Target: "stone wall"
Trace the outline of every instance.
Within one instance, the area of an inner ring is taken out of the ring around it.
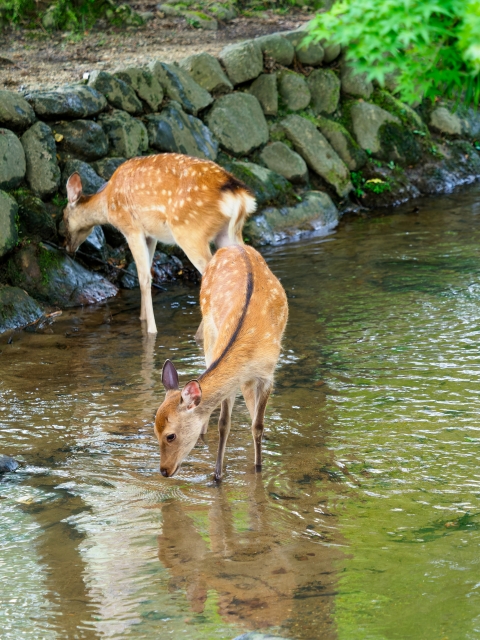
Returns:
[[[274,244],[312,232],[326,233],[335,227],[342,212],[367,207],[393,205],[419,195],[449,190],[480,175],[480,157],[475,144],[480,135],[480,113],[462,108],[453,111],[448,104],[420,104],[415,110],[396,99],[394,78],[386,91],[352,73],[339,48],[328,43],[303,45],[303,30],[265,36],[225,47],[216,58],[206,53],[189,56],[176,65],[155,60],[147,67],[92,72],[83,83],[23,95],[0,90],[0,284],[0,331],[15,325],[10,312],[17,294],[19,307],[27,309],[29,323],[42,316],[44,305],[68,306],[101,300],[116,293],[118,286],[136,286],[135,266],[122,238],[112,227],[98,228],[82,246],[84,265],[75,263],[52,247],[61,241],[61,221],[66,179],[76,170],[81,174],[86,194],[96,192],[122,162],[135,156],[172,151],[214,160],[245,182],[256,196],[260,208],[245,226],[245,240],[255,245]],[[154,266],[159,280],[190,272],[185,258],[157,251]],[[94,265],[103,265],[103,275],[91,272]],[[38,301],[31,305],[25,299],[25,291]]]

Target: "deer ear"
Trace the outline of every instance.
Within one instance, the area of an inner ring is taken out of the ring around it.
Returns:
[[[192,380],[184,387],[181,393],[182,399],[187,406],[187,410],[191,410],[200,404],[202,396],[202,392],[200,384],[197,380]]]
[[[179,389],[179,383],[178,374],[176,369],[171,361],[167,359],[164,364],[162,371],[162,382],[167,391],[170,390],[175,390]]]
[[[79,199],[82,194],[82,184],[80,175],[76,171],[68,179],[66,187],[68,200],[70,204],[74,203]]]

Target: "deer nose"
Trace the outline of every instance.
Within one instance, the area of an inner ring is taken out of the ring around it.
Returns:
[[[162,476],[167,477],[168,477],[169,473],[168,475],[168,470],[164,468],[161,468],[160,471],[162,475]]]

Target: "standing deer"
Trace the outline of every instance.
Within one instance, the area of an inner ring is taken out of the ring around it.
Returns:
[[[200,297],[203,320],[203,337],[207,369],[198,380],[192,380],[180,391],[177,370],[169,360],[165,362],[162,373],[162,381],[166,389],[166,397],[156,413],[155,433],[160,445],[161,460],[160,471],[165,478],[173,476],[200,436],[206,432],[210,415],[217,406],[221,405],[218,427],[220,437],[214,477],[218,480],[222,477],[225,448],[230,429],[231,415],[237,391],[241,389],[252,420],[252,432],[255,448],[255,463],[257,471],[262,468],[261,445],[266,404],[272,388],[274,370],[280,354],[281,342],[288,315],[287,297],[284,290],[259,253],[250,247],[237,245],[218,249],[203,275]]]
[[[172,153],[135,158],[119,166],[107,184],[95,195],[83,195],[80,174],[74,173],[67,181],[68,203],[64,211],[67,251],[73,253],[92,231],[95,225],[110,223],[124,234],[136,264],[141,291],[141,320],[146,320],[148,333],[157,333],[151,297],[151,266],[157,241],[167,244],[178,244],[202,274],[211,258],[210,243],[214,241],[217,247],[242,244],[242,230],[246,217],[256,209],[255,200],[244,184],[213,162]]]

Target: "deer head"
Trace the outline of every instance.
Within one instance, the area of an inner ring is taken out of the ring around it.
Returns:
[[[202,396],[202,390],[198,380],[192,380],[180,391],[178,374],[171,360],[166,360],[162,372],[162,382],[167,392],[165,399],[157,411],[154,430],[160,446],[160,471],[164,477],[172,477],[177,471],[196,443],[208,418],[201,404]]]
[[[93,206],[93,196],[83,195],[83,189],[80,175],[74,172],[69,178],[66,186],[68,201],[67,205],[64,210],[63,218],[65,233],[65,247],[68,253],[74,253],[78,248],[91,233],[95,225],[95,206]]]

